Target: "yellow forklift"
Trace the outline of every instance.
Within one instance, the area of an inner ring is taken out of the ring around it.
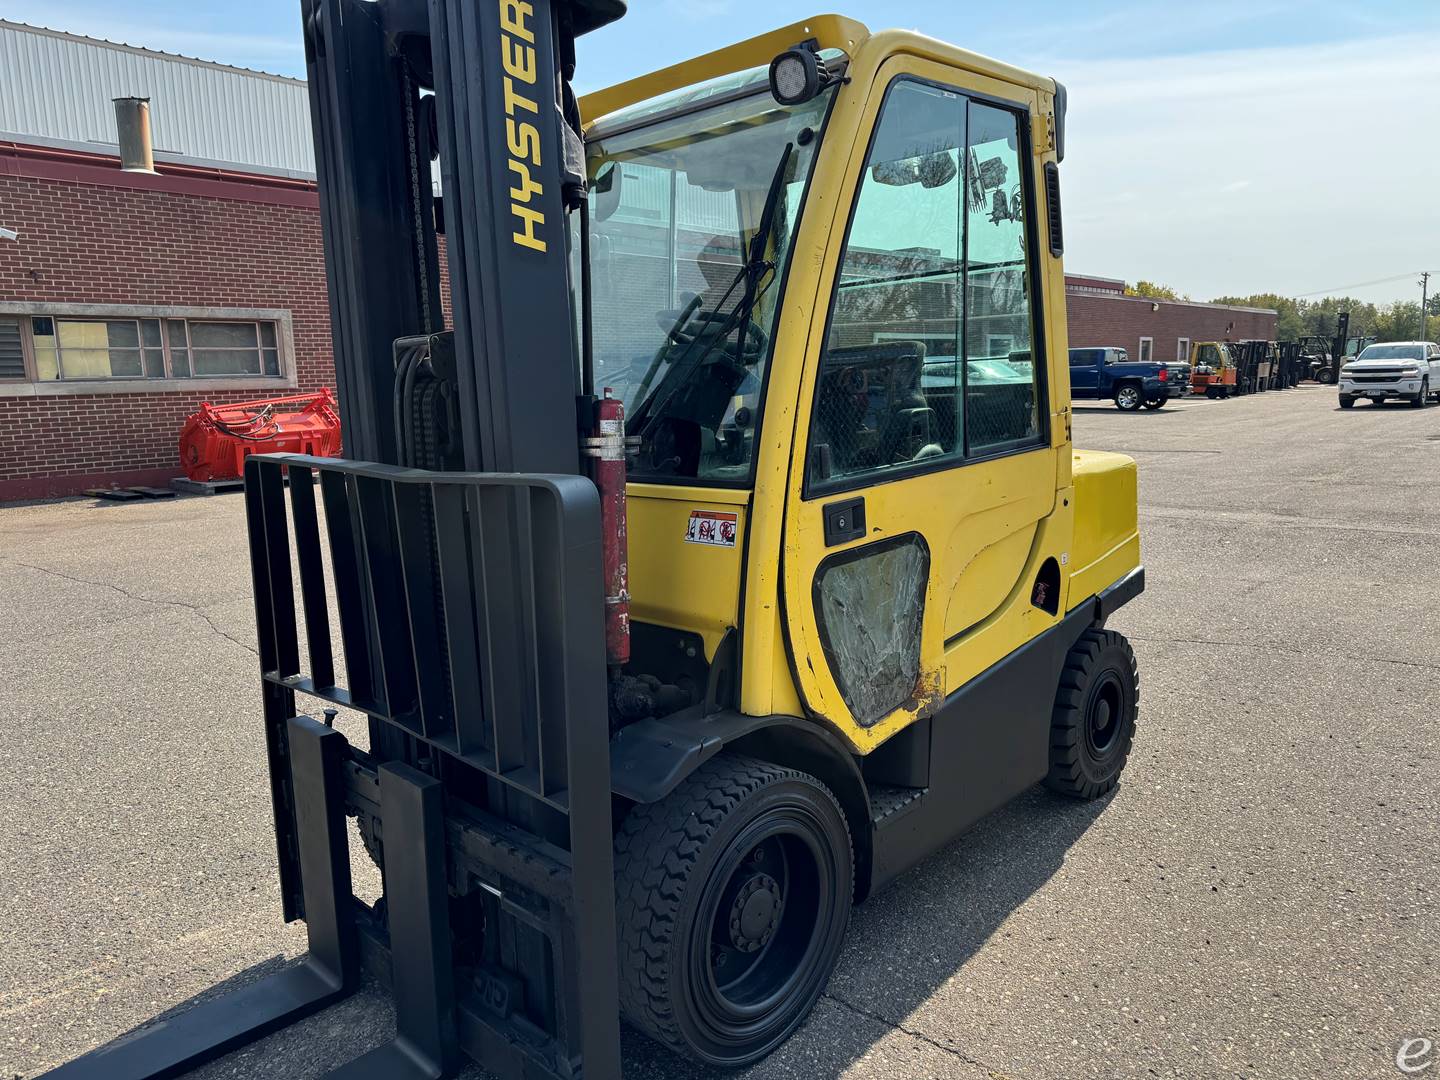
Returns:
[[[260,677],[284,915],[309,925],[305,960],[77,1060],[52,1075],[109,1079],[174,1075],[345,997],[367,973],[394,990],[397,1035],[335,1075],[383,1078],[451,1076],[469,1058],[499,1077],[618,1077],[620,1017],[683,1056],[717,1067],[747,1066],[786,1041],[818,1000],[838,956],[852,907],[1032,784],[1089,800],[1114,789],[1135,735],[1139,679],[1131,646],[1105,622],[1143,589],[1133,460],[1072,448],[1059,183],[1066,95],[1058,83],[912,32],[877,32],[837,15],[799,22],[577,100],[569,91],[577,38],[624,14],[621,0],[433,0],[305,0],[304,19],[347,460],[275,455],[248,459],[246,497],[261,660]],[[384,897],[366,905],[351,892],[348,817],[383,873]],[[435,234],[446,234],[455,319],[442,325]],[[367,738],[342,735],[335,710],[360,714]],[[431,198],[432,159],[444,174],[443,215]]]
[[[1191,346],[1191,393],[1204,394],[1208,399],[1227,398],[1242,392],[1239,377],[1239,368],[1232,354],[1233,344],[1225,342],[1194,342]]]

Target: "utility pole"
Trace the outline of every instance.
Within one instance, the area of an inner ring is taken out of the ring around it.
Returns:
[[[1430,272],[1421,272],[1420,284],[1422,285],[1422,300],[1420,310],[1421,319],[1419,340],[1423,341],[1427,340],[1426,336],[1427,320],[1427,313],[1426,308],[1428,297],[1428,280]]]

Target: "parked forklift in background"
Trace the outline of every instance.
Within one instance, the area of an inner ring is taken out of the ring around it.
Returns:
[[[1229,354],[1236,367],[1236,394],[1251,394],[1271,390],[1271,378],[1274,365],[1269,342],[1261,340],[1245,340],[1227,344]]]
[[[1226,398],[1239,393],[1239,375],[1237,365],[1230,350],[1232,346],[1225,342],[1193,342],[1191,346],[1191,393],[1202,394],[1211,399]]]
[[[333,1074],[387,1079],[452,1075],[468,1057],[498,1077],[618,1077],[620,1016],[662,1044],[709,1066],[747,1066],[791,1036],[826,987],[854,905],[1035,782],[1086,800],[1114,789],[1134,737],[1139,679],[1131,647],[1105,621],[1142,588],[1133,460],[1072,449],[1058,168],[1065,151],[1065,89],[1057,83],[910,32],[875,32],[837,15],[799,22],[576,100],[574,40],[624,15],[624,0],[305,0],[303,18],[346,460],[280,454],[248,458],[246,496],[267,752],[284,918],[308,923],[306,959],[59,1068],[52,1076],[119,1080],[179,1073],[351,994],[366,972],[394,990],[396,1037]],[[373,906],[351,895],[348,817],[383,874],[384,894]],[[454,327],[443,324],[436,233],[446,238]],[[443,215],[429,179],[440,160]]]
[[[1308,378],[1308,370],[1305,366],[1301,343],[1292,341],[1274,342],[1275,363],[1279,387],[1287,389],[1297,387],[1302,378]]]
[[[1340,367],[1377,339],[1373,336],[1350,335],[1349,312],[1338,312],[1335,334],[1327,339],[1324,335],[1311,335],[1300,338],[1302,351],[1310,358],[1310,378],[1325,385],[1335,384]]]

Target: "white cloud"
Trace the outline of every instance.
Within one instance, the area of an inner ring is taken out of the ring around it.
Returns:
[[[1051,65],[1071,91],[1063,190],[1067,217],[1067,265],[1078,271],[1162,281],[1198,297],[1268,291],[1300,293],[1419,268],[1440,257],[1440,147],[1432,111],[1440,90],[1440,34],[1418,34],[1359,43],[1250,50],[1133,60]],[[1378,286],[1365,295],[1380,299],[1409,295],[1406,283]]]

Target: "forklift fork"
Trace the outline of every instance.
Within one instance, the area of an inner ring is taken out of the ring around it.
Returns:
[[[389,985],[395,1002],[396,1037],[329,1074],[347,1080],[417,1080],[452,1075],[467,1055],[500,1077],[608,1078],[620,1076],[610,783],[598,496],[589,481],[573,476],[443,473],[296,455],[264,455],[246,461],[246,497],[272,795],[284,917],[307,921],[309,952],[298,964],[133,1033],[47,1074],[55,1080],[151,1080],[179,1075],[320,1010],[357,990],[364,972]],[[384,903],[369,907],[352,895],[347,816],[362,818],[381,849]],[[295,711],[297,693],[369,716],[372,746],[362,751],[332,726]],[[348,689],[336,683],[316,486],[321,494]],[[308,653],[301,663],[291,536]]]

